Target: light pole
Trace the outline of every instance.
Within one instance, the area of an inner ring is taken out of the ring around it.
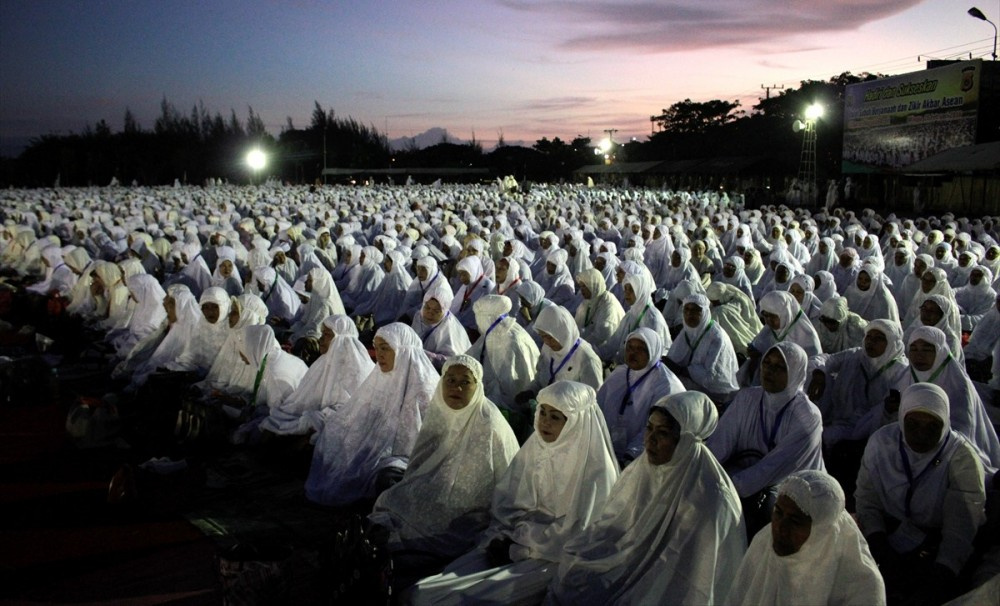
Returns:
[[[966,12],[973,17],[985,21],[993,26],[994,30],[994,43],[992,55],[993,60],[997,61],[997,27],[995,23],[988,19],[982,11],[976,7],[972,7]]]
[[[816,102],[806,108],[804,114],[805,122],[797,119],[792,126],[794,132],[803,131],[803,144],[801,153],[798,180],[802,195],[801,203],[810,206],[816,204],[818,191],[816,182],[817,176],[816,141],[817,141],[816,122],[823,114],[823,107]]]
[[[246,162],[248,166],[252,171],[254,184],[256,184],[259,171],[263,169],[266,164],[266,154],[258,148],[254,148],[246,155]]]

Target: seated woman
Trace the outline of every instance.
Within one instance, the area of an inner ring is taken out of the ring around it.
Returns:
[[[481,260],[478,256],[472,255],[464,258],[457,264],[456,270],[461,286],[456,293],[450,310],[470,334],[470,341],[477,325],[473,305],[481,298],[493,292],[495,283],[485,275]]]
[[[358,332],[355,324],[347,315],[334,315],[325,319],[322,324],[319,345],[320,355],[309,368],[296,389],[277,406],[270,409],[268,418],[263,421],[260,428],[279,435],[304,434],[322,427],[324,419],[332,413],[335,407],[351,398],[376,365],[371,360],[366,349],[358,339]]]
[[[112,377],[130,380],[128,389],[133,390],[144,384],[149,376],[181,355],[189,341],[194,338],[200,320],[203,316],[194,297],[184,284],[175,284],[168,287],[168,291],[163,300],[163,306],[166,313],[166,318],[158,329],[136,344],[125,359],[113,370]]]
[[[133,275],[126,280],[130,299],[135,302],[134,310],[122,328],[116,331],[109,332],[108,335],[120,358],[125,358],[131,349],[139,342],[157,330],[167,315],[162,304],[166,293],[153,275],[141,273]]]
[[[535,330],[541,337],[543,344],[536,368],[535,378],[529,389],[518,395],[518,401],[525,402],[543,388],[560,380],[571,380],[586,384],[597,390],[603,382],[603,369],[601,361],[591,345],[581,338],[574,319],[563,306],[554,305],[542,310],[535,324]]]
[[[511,422],[516,434],[523,439],[528,431],[524,426],[530,423],[529,412],[516,403],[516,396],[529,388],[534,379],[539,357],[539,351],[525,330],[519,326],[513,318],[509,316],[510,299],[500,295],[486,295],[477,301],[474,306],[476,320],[480,336],[466,352],[480,361],[484,368],[484,388],[488,397],[498,405]]]
[[[762,604],[850,604],[880,606],[886,603],[885,585],[867,544],[851,516],[846,510],[844,492],[835,479],[822,471],[810,470],[797,472],[789,476],[778,488],[778,498],[769,525],[756,534],[742,561],[725,603],[737,606],[754,606]]]
[[[939,386],[918,382],[903,390],[899,407],[900,421],[884,427],[872,435],[866,448],[857,481],[856,500],[858,522],[881,569],[889,596],[900,603],[912,603],[922,598],[928,603],[940,603],[957,593],[956,579],[973,552],[973,539],[984,520],[985,486],[984,470],[974,446],[961,434],[951,429],[948,395]]]
[[[449,301],[454,298],[453,292],[447,280],[441,272],[436,259],[430,255],[419,258],[416,262],[416,279],[411,281],[400,308],[400,322],[407,322],[407,316],[411,320],[415,319],[420,313],[426,294],[433,288],[440,286],[450,292]]]
[[[541,311],[547,307],[555,304],[545,297],[544,289],[537,283],[531,280],[524,280],[514,288],[519,300],[519,309],[516,319],[519,325],[525,329],[538,347],[541,347],[542,343],[540,338],[534,329],[534,323]]]
[[[398,320],[402,312],[402,305],[409,287],[413,279],[406,267],[406,258],[399,250],[390,250],[385,253],[383,264],[385,275],[378,288],[373,295],[373,305],[374,325],[378,327]]]
[[[764,326],[748,347],[748,359],[741,371],[744,375],[744,385],[753,386],[759,385],[759,370],[760,357],[775,344],[783,342],[795,343],[804,350],[807,356],[812,356],[823,352],[816,331],[794,297],[786,291],[770,291],[759,300]]]
[[[625,301],[629,306],[615,333],[608,341],[605,349],[599,352],[603,361],[620,363],[624,361],[626,340],[629,334],[640,328],[649,328],[658,334],[665,349],[669,348],[672,342],[669,328],[663,316],[653,303],[652,295],[656,287],[646,269],[639,273],[626,275],[624,279],[624,291]]]
[[[238,398],[246,397],[252,390],[255,380],[255,371],[241,361],[240,355],[244,334],[244,329],[248,326],[265,324],[268,312],[267,307],[257,295],[247,293],[231,299],[227,322],[228,328],[225,339],[205,379],[193,386],[212,399],[231,395]]]
[[[439,280],[436,284],[430,287],[424,295],[423,305],[412,319],[411,327],[421,338],[425,352],[436,368],[440,368],[449,357],[466,352],[471,346],[467,332],[450,310],[453,297],[452,291],[446,280]]]
[[[658,334],[647,328],[641,328],[629,334],[626,344],[625,364],[617,367],[600,388],[597,399],[608,425],[616,458],[623,468],[643,452],[643,434],[650,407],[661,396],[684,391],[683,383],[661,362],[663,347]]]
[[[746,357],[749,344],[761,329],[762,324],[756,313],[753,301],[738,289],[730,285],[714,282],[705,290],[711,304],[712,317],[728,335],[736,353],[742,359]]]
[[[591,523],[609,496],[618,476],[618,469],[609,446],[609,435],[592,388],[576,382],[559,381],[538,393],[539,406],[535,415],[535,431],[516,455],[497,485],[493,498],[491,523],[477,548],[449,565],[443,573],[423,580],[413,588],[409,597],[415,604],[536,603],[541,600],[563,551],[564,544]]]
[[[411,453],[438,376],[423,350],[419,337],[410,327],[400,323],[393,323],[379,329],[375,336],[377,370],[373,370],[348,401],[337,407],[325,421],[315,447],[311,468],[305,485],[306,495],[312,501],[326,505],[347,505],[363,499],[372,499],[402,476],[409,462]]]
[[[293,289],[272,267],[262,266],[252,271],[254,289],[250,290],[258,295],[267,306],[269,311],[268,321],[273,324],[283,323],[287,326],[293,321],[301,306],[301,301]]]
[[[229,310],[231,299],[221,287],[210,287],[203,292],[199,301],[202,313],[192,339],[188,341],[182,353],[164,367],[175,372],[192,372],[200,377],[207,376],[228,335],[229,326],[228,321]]]
[[[602,351],[614,333],[625,312],[618,300],[607,289],[605,280],[599,270],[591,268],[580,273],[576,278],[577,286],[583,299],[576,311],[575,318],[581,337],[593,346],[596,351]]]
[[[854,282],[848,288],[844,295],[847,299],[851,310],[867,321],[879,319],[886,319],[899,322],[899,312],[889,284],[877,264],[871,261],[866,261],[862,266]]]
[[[761,365],[761,386],[742,389],[722,416],[717,430],[707,442],[718,460],[726,467],[743,502],[750,537],[767,523],[776,485],[793,472],[808,469],[825,470],[822,454],[822,417],[802,390],[806,377],[807,357],[801,347],[791,342],[780,342],[765,352]]]
[[[301,355],[311,348],[308,343],[318,341],[321,335],[321,326],[324,320],[333,315],[341,315],[346,313],[338,291],[330,274],[322,267],[314,267],[308,271],[304,286],[306,291],[310,293],[309,300],[301,309],[289,331],[287,342],[293,345],[293,352],[304,358],[307,363],[312,362],[313,357]]]
[[[645,454],[625,470],[601,512],[591,524],[566,544],[556,577],[550,585],[549,601],[559,604],[636,604],[664,602],[680,604],[716,604],[728,591],[746,547],[739,498],[731,481],[703,441],[714,431],[718,418],[715,405],[702,393],[686,392],[659,399],[650,411],[645,432]]]
[[[683,327],[668,351],[666,363],[687,389],[701,391],[720,404],[729,402],[739,389],[736,378],[738,366],[735,352],[727,334],[711,317],[709,300],[705,295],[697,294],[685,297],[682,301]]]
[[[449,359],[429,405],[426,419],[417,438],[410,464],[401,481],[380,495],[369,518],[370,522],[388,530],[388,550],[393,554],[394,584],[404,588],[417,579],[439,571],[448,562],[471,549],[479,535],[489,525],[489,507],[495,489],[518,450],[517,440],[496,405],[487,398],[483,390],[482,366],[471,356],[459,355]]]
[[[847,299],[838,295],[834,295],[822,304],[819,317],[812,321],[824,354],[833,354],[861,346],[864,336],[867,321],[857,314],[850,310]]]

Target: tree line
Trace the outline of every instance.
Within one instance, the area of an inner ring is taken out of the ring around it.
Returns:
[[[479,142],[453,143],[445,141],[424,149],[391,150],[386,134],[351,117],[341,117],[315,101],[309,126],[297,129],[289,117],[277,138],[267,132],[263,118],[249,106],[244,119],[231,109],[228,116],[207,110],[201,101],[185,113],[164,98],[152,128],[144,129],[126,107],[122,129],[115,133],[105,119],[68,135],[44,135],[32,140],[18,158],[0,160],[0,185],[47,187],[58,181],[62,186],[106,185],[114,179],[123,184],[161,185],[179,181],[198,185],[210,178],[245,184],[251,177],[243,159],[250,147],[261,147],[271,158],[266,175],[293,183],[312,183],[322,180],[323,166],[343,168],[487,168],[495,175],[511,174],[530,181],[571,180],[575,169],[604,160],[594,155],[592,139],[580,135],[567,142],[558,137],[538,139],[531,147],[505,145],[502,135],[496,148],[486,153]],[[617,144],[611,152],[616,162],[629,162],[747,156],[768,157],[767,168],[776,175],[795,175],[802,135],[792,132],[791,125],[810,103],[821,103],[827,112],[817,125],[818,142],[817,167],[821,179],[838,175],[842,145],[843,99],[846,85],[879,77],[868,73],[855,76],[847,72],[823,81],[809,80],[758,102],[748,114],[737,101],[683,99],[650,118],[653,132],[644,140]]]

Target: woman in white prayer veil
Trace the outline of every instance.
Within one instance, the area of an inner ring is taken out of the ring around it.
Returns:
[[[538,393],[539,406],[535,416],[535,431],[516,455],[497,485],[492,501],[492,520],[478,547],[449,565],[443,573],[423,580],[412,589],[408,597],[416,604],[538,603],[555,572],[565,544],[589,525],[600,511],[618,477],[618,468],[611,450],[609,435],[592,388],[576,382],[559,381]]]
[[[200,297],[203,291],[212,285],[212,274],[201,254],[201,245],[195,242],[188,242],[182,246],[182,251],[186,263],[183,269],[179,272],[184,283],[188,285],[193,295]]]
[[[535,378],[529,390],[531,398],[543,388],[561,380],[570,380],[586,384],[597,390],[603,381],[603,369],[602,364],[593,347],[581,337],[573,316],[564,308],[555,304],[542,310],[533,327],[539,334],[543,342],[535,373]]]
[[[575,292],[574,281],[567,264],[568,252],[563,249],[557,249],[548,255],[544,272],[536,280],[545,290],[545,297],[554,303],[569,308]]]
[[[512,307],[510,314],[517,318],[520,310],[520,297],[517,292],[517,286],[523,281],[520,272],[521,265],[514,257],[510,256],[499,259],[496,264],[496,273],[497,277],[496,294],[506,296],[511,299]]]
[[[813,323],[823,353],[832,354],[861,346],[868,322],[849,309],[846,297],[834,296],[822,304],[819,316]]]
[[[905,313],[901,315],[901,325],[905,328],[919,319],[921,306],[926,299],[933,295],[941,295],[953,300],[954,293],[947,281],[947,274],[943,269],[936,267],[926,269],[921,275],[919,287],[909,300]],[[960,319],[956,307],[954,315],[954,326],[960,326]]]
[[[235,431],[232,438],[233,443],[240,444],[266,420],[271,410],[277,407],[295,391],[308,369],[301,359],[283,350],[274,335],[273,328],[265,324],[249,326],[244,329],[244,337],[240,351],[243,362],[255,371],[255,378],[253,390],[247,403],[247,411],[253,417]]]
[[[243,285],[242,278],[236,265],[236,253],[234,248],[229,246],[220,246],[216,248],[217,259],[215,269],[212,275],[211,286],[218,286],[223,288],[231,297],[240,296],[243,292]]]
[[[735,352],[740,355],[746,356],[748,346],[761,329],[762,325],[757,315],[753,301],[744,293],[732,285],[714,282],[707,288],[706,293],[712,305],[711,309],[712,317],[729,336]]]
[[[653,303],[652,296],[655,286],[646,270],[637,275],[627,275],[624,279],[625,300],[629,307],[614,334],[608,341],[605,349],[599,352],[603,361],[624,362],[625,344],[628,335],[639,328],[649,328],[658,334],[666,351],[672,342],[669,328],[663,316]]]
[[[761,314],[764,319],[764,326],[748,347],[749,358],[746,370],[747,385],[759,385],[759,362],[761,354],[776,344],[787,341],[798,344],[809,357],[823,352],[817,332],[793,296],[786,291],[773,291],[766,294],[760,301]]]
[[[410,327],[400,323],[393,323],[379,329],[375,336],[377,366],[357,389],[355,395],[334,410],[325,421],[314,451],[311,468],[305,486],[307,498],[325,505],[344,505],[376,497],[391,476],[400,477],[407,466],[438,376],[423,350],[419,337]]]
[[[970,273],[969,283],[955,290],[955,300],[959,307],[962,331],[971,332],[989,311],[994,308],[997,294],[991,285],[993,274],[988,268],[982,265],[977,265]]]
[[[424,304],[412,321],[411,326],[421,339],[425,352],[436,368],[441,367],[448,358],[465,352],[472,346],[467,333],[449,309],[453,298],[452,291],[446,280],[438,280],[424,295]]]
[[[373,295],[372,308],[374,315],[374,322],[376,327],[396,321],[400,316],[407,291],[413,279],[409,274],[406,268],[406,260],[401,252],[397,250],[390,250],[385,253],[384,261],[386,273],[377,290]]]
[[[540,352],[534,342],[523,328],[518,325],[515,319],[509,316],[510,299],[499,295],[485,295],[473,305],[479,336],[466,353],[480,361],[484,368],[483,383],[488,398],[508,413],[523,413],[515,401],[516,396],[529,388],[534,379]]]
[[[340,292],[346,308],[351,310],[356,304],[356,288],[359,283],[359,278],[361,271],[360,259],[363,247],[353,243],[353,239],[351,244],[344,247],[344,251],[337,267],[332,274]]]
[[[822,304],[831,298],[838,295],[833,275],[828,271],[821,271],[813,275],[814,283],[814,288],[813,293]]]
[[[278,321],[291,322],[299,311],[301,304],[299,297],[288,283],[272,267],[259,267],[253,270],[253,278],[256,283],[260,298],[267,305],[269,312],[269,318]]]
[[[475,314],[473,310],[474,303],[482,297],[490,294],[494,288],[494,282],[484,275],[481,259],[475,255],[463,257],[454,270],[462,285],[456,292],[450,309],[452,313],[467,330],[476,330]]]
[[[158,329],[160,325],[167,316],[162,304],[165,292],[154,276],[142,273],[131,276],[128,280],[128,290],[132,299],[136,302],[135,307],[124,329],[117,331],[113,339],[112,343],[119,356],[124,358],[137,343]]]
[[[728,591],[745,550],[746,538],[739,498],[731,481],[704,441],[716,428],[718,418],[715,405],[704,394],[689,391],[660,398],[652,407],[645,433],[645,453],[624,471],[594,522],[566,543],[557,574],[549,587],[548,604],[604,603],[637,604],[664,601],[674,604],[710,604],[718,602]]]
[[[131,375],[130,386],[135,387],[144,384],[148,377],[158,369],[173,361],[182,354],[189,341],[193,339],[198,328],[202,314],[197,301],[185,284],[175,284],[168,287],[163,303],[166,314],[166,318],[159,329],[135,345],[126,358],[115,370],[113,374],[122,377]]]
[[[47,296],[53,293],[64,297],[69,295],[77,280],[77,276],[64,261],[63,249],[57,243],[45,248],[40,252],[45,268],[45,273],[41,280],[29,286],[25,290],[40,295]]]
[[[896,303],[886,279],[878,266],[869,260],[863,264],[854,282],[847,289],[844,295],[847,299],[851,310],[859,315],[867,321],[879,319],[886,319],[899,322],[899,315]]]
[[[385,255],[374,246],[367,246],[362,249],[360,265],[361,269],[356,278],[348,288],[353,292],[354,309],[350,312],[354,316],[363,316],[375,313],[376,294],[381,283],[385,277],[385,272],[382,266]]]
[[[904,342],[908,342],[911,334],[919,327],[930,326],[940,329],[946,336],[949,348],[952,355],[958,363],[964,366],[965,362],[964,350],[962,346],[962,338],[959,321],[956,310],[957,306],[953,300],[942,295],[930,295],[925,299],[920,308],[918,317],[904,328]]]
[[[779,505],[772,516],[772,521],[754,537],[731,584],[725,603],[735,606],[770,604],[778,606],[797,604],[849,604],[880,606],[886,603],[885,587],[880,572],[858,527],[846,509],[843,489],[833,477],[823,471],[807,470],[791,474],[778,488]]]
[[[429,405],[426,420],[418,434],[411,461],[401,481],[380,495],[368,520],[389,531],[389,552],[419,552],[419,559],[398,555],[393,561],[397,584],[404,587],[421,576],[440,571],[444,564],[473,548],[479,535],[489,525],[489,507],[495,489],[518,450],[517,440],[498,408],[484,394],[482,378],[482,366],[471,356],[459,355],[449,359]]]
[[[308,302],[303,306],[297,320],[291,326],[288,341],[293,344],[297,344],[300,339],[320,339],[320,327],[324,320],[333,315],[342,315],[347,314],[332,278],[324,267],[313,267],[306,276],[305,288],[311,295]]]
[[[592,268],[582,272],[577,277],[577,284],[583,299],[582,304],[576,309],[575,319],[580,332],[580,336],[590,344],[598,352],[603,351],[608,341],[614,334],[625,313],[620,303],[607,289],[605,280],[599,270]]]
[[[322,323],[322,335],[319,341],[320,357],[313,362],[295,390],[276,407],[271,409],[268,417],[261,425],[261,429],[270,431],[276,434],[304,434],[310,430],[322,427],[324,417],[331,413],[334,408],[354,395],[358,387],[375,367],[366,349],[358,339],[357,327],[348,316],[341,314],[328,316]]]
[[[416,261],[416,268],[417,278],[411,281],[403,300],[400,312],[401,321],[405,320],[405,316],[409,316],[411,320],[415,320],[419,315],[424,301],[424,297],[431,288],[441,284],[447,285],[448,290],[451,291],[451,287],[439,269],[438,262],[431,256],[424,256]],[[449,299],[454,299],[452,295]]]
[[[244,363],[239,355],[242,347],[245,326],[265,324],[268,313],[267,307],[257,295],[246,293],[230,300],[230,310],[227,319],[228,328],[225,339],[205,379],[194,385],[210,395],[229,394],[243,398],[252,392],[256,371]]]
[[[806,274],[800,274],[795,276],[792,280],[788,290],[795,298],[798,302],[801,308],[810,320],[814,320],[819,317],[821,311],[822,303],[814,294],[814,281],[812,277]]]
[[[895,387],[901,392],[912,383],[929,383],[941,387],[948,396],[950,411],[950,427],[965,436],[975,447],[985,468],[991,474],[1000,468],[1000,442],[982,399],[962,365],[952,356],[944,333],[936,327],[921,326],[906,337],[907,348],[906,353],[910,363],[910,372],[901,376]]]
[[[733,285],[753,300],[753,286],[750,281],[745,272],[745,262],[740,256],[730,256],[725,259],[722,269],[722,274],[717,277],[715,281],[727,284]]]
[[[231,299],[221,287],[210,287],[204,291],[199,301],[202,317],[192,339],[187,344],[183,352],[172,361],[164,365],[167,369],[174,371],[191,371],[203,375],[207,375],[222,347],[228,335],[229,324],[228,319]]]
[[[667,364],[687,389],[701,391],[716,401],[722,403],[728,402],[739,388],[736,378],[739,367],[733,346],[727,334],[712,318],[709,299],[703,294],[694,294],[684,298],[682,302],[683,327],[666,354]]]

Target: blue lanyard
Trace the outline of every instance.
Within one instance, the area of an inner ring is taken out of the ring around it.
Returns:
[[[555,380],[557,374],[567,363],[573,355],[581,343],[581,339],[578,338],[569,352],[563,359],[557,368],[553,369],[554,360],[551,357],[549,361],[550,378],[548,384],[551,385]]]
[[[627,407],[632,404],[632,394],[645,380],[651,373],[661,365],[661,361],[659,360],[632,385],[629,380],[631,369],[626,369],[626,384],[627,388],[619,408],[619,416],[623,415],[626,408]]]
[[[444,324],[450,314],[450,309],[444,316],[440,322],[432,327],[424,334],[422,338],[422,342],[426,342],[426,341],[438,327]]]
[[[427,290],[432,286],[440,274],[440,270],[438,270],[432,278],[427,282],[427,286],[425,287],[418,281],[419,286],[420,284],[422,294],[426,294]]]
[[[486,354],[487,344],[487,339],[489,335],[500,322],[507,316],[501,315],[494,321],[488,329],[483,335],[483,343],[479,358],[480,363],[483,363]]]
[[[904,448],[902,431],[901,429],[898,438],[898,446],[903,465],[908,481],[908,485],[904,503],[905,511],[907,518],[911,517],[911,503],[916,483],[933,467],[940,465],[942,453],[948,443],[950,435],[945,438],[944,442],[930,463],[914,478],[910,464]]]
[[[766,429],[766,423],[764,413],[764,396],[763,389],[759,405],[759,409],[760,423],[762,436],[769,451],[774,449],[776,436],[781,424],[785,413],[794,399],[794,396],[781,408],[775,418],[774,424],[769,433]]]

